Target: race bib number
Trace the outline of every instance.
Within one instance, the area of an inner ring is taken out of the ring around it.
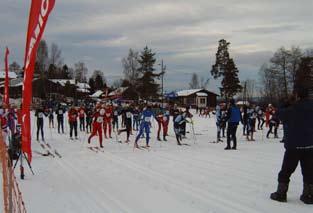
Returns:
[[[126,115],[127,118],[131,118],[131,115],[133,115],[129,112],[127,112]]]
[[[145,117],[145,119],[143,119],[147,122],[150,122],[150,117]]]
[[[105,110],[103,109],[100,110],[100,115],[104,115],[105,114]]]
[[[103,117],[98,117],[96,121],[99,123],[102,123],[103,121]]]
[[[114,113],[115,116],[118,116],[118,112],[116,110]]]
[[[63,110],[59,110],[58,113],[58,114],[62,115],[63,114]]]
[[[167,117],[163,117],[163,121],[167,122],[165,121],[167,121]]]
[[[41,112],[39,113],[38,114],[38,118],[43,118],[43,113]]]

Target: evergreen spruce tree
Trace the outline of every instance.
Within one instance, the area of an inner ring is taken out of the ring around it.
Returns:
[[[240,81],[238,75],[239,71],[236,66],[234,61],[230,56],[228,51],[228,47],[230,43],[223,39],[219,41],[219,45],[218,50],[216,54],[216,61],[214,65],[212,66],[211,75],[216,79],[222,77],[221,87],[220,89],[222,97],[228,99],[232,98],[242,90],[242,86],[240,85]]]
[[[227,99],[229,99],[233,97],[242,90],[242,87],[239,80],[238,75],[239,70],[237,68],[233,60],[234,59],[229,59],[225,67],[225,72],[224,70],[223,77],[224,77],[221,83],[222,87],[220,88],[221,90],[221,95]]]
[[[141,74],[141,76],[137,81],[137,87],[136,89],[139,93],[141,97],[145,99],[154,98],[158,96],[159,88],[159,84],[156,83],[155,78],[161,77],[160,76],[160,74],[156,74],[154,73],[155,69],[154,70],[154,65],[156,61],[155,57],[155,53],[153,53],[151,49],[150,49],[146,46],[142,52],[141,53],[138,61],[140,65],[139,70]]]

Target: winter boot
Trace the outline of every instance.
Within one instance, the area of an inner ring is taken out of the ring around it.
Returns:
[[[300,200],[304,202],[306,204],[313,204],[313,184],[308,184],[304,183],[303,189],[303,193],[300,198]]]
[[[288,187],[289,185],[285,183],[279,183],[277,189],[277,191],[271,194],[270,198],[273,200],[280,202],[287,202],[287,195]]]

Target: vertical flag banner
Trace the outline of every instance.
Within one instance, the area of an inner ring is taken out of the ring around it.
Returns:
[[[10,49],[6,48],[5,57],[5,82],[4,93],[4,97],[3,101],[8,108],[9,105],[9,75],[8,71],[9,73],[8,62],[9,50]]]
[[[26,43],[25,55],[24,64],[24,75],[22,97],[22,110],[21,114],[22,118],[22,149],[28,156],[30,162],[32,157],[31,146],[31,131],[30,112],[30,108],[32,100],[32,83],[36,57],[37,50],[45,28],[48,18],[55,4],[55,0],[32,0],[31,5],[29,17],[27,36]]]

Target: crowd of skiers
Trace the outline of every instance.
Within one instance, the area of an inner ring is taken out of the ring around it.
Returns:
[[[160,104],[113,104],[109,102],[86,102],[78,106],[55,103],[54,105],[42,104],[36,106],[34,115],[36,119],[36,139],[38,142],[41,136],[41,141],[45,141],[44,130],[44,118],[48,117],[48,124],[49,128],[57,128],[58,134],[64,134],[65,120],[68,120],[69,130],[69,136],[70,140],[78,139],[78,131],[89,133],[88,143],[97,135],[99,138],[99,145],[103,148],[103,138],[112,138],[112,131],[118,134],[126,133],[126,142],[130,143],[130,136],[134,131],[138,132],[135,143],[136,148],[138,139],[146,134],[146,146],[149,147],[150,131],[152,119],[155,119],[157,126],[157,140],[162,140],[167,141],[170,118],[173,122],[173,128],[177,144],[180,145],[182,140],[186,134],[186,123],[192,123],[192,119],[193,115],[189,112],[189,107],[184,108],[180,108],[175,105],[168,105],[162,108]],[[250,105],[245,105],[239,108],[232,99],[229,103],[219,103],[213,113],[216,117],[217,133],[217,138],[215,142],[222,142],[222,138],[227,137],[227,146],[225,149],[237,149],[237,142],[236,135],[239,123],[242,123],[243,129],[243,135],[250,141],[254,141],[254,132],[257,130],[262,130],[265,126],[269,128],[265,137],[269,138],[271,134],[274,134],[274,138],[278,138],[278,128],[281,122],[278,116],[278,110],[270,104],[264,109],[259,106]],[[0,113],[3,129],[7,127],[14,132],[18,111],[17,109],[12,108],[8,109],[1,109]],[[196,110],[201,117],[210,116],[210,108]],[[119,117],[121,121],[122,126],[120,126]],[[233,140],[233,146],[229,145]]]
[[[224,132],[227,132],[227,140],[228,144],[225,149],[236,149],[237,144],[236,141],[236,134],[238,125],[241,123],[243,127],[242,135],[246,136],[247,141],[255,141],[254,137],[254,133],[258,130],[263,130],[265,124],[268,129],[266,136],[268,139],[272,133],[274,138],[278,138],[278,129],[281,123],[281,122],[278,116],[278,110],[270,103],[265,109],[259,106],[246,104],[240,107],[236,105],[234,100],[229,100],[231,101],[227,104],[223,102],[217,105],[215,112],[212,112],[216,115],[217,137],[216,142],[223,142],[222,138],[226,137]],[[234,143],[234,147],[230,147],[230,142],[232,139]],[[283,142],[284,138],[280,141]]]
[[[134,148],[140,148],[138,142],[141,138],[145,138],[146,146],[144,147],[149,147],[152,119],[155,119],[157,126],[157,140],[167,141],[169,122],[171,118],[173,122],[173,128],[177,144],[182,146],[182,140],[186,135],[186,123],[193,125],[193,115],[189,112],[189,107],[179,109],[176,105],[164,107],[157,104],[115,104],[102,102],[94,103],[90,102],[79,106],[57,104],[51,108],[43,104],[39,106],[35,107],[36,128],[36,138],[39,142],[40,136],[44,142],[44,118],[47,116],[49,128],[57,128],[58,134],[64,134],[65,119],[69,125],[69,136],[70,140],[78,139],[78,131],[89,133],[88,143],[91,143],[94,137],[98,137],[100,147],[103,148],[103,138],[112,138],[112,130],[117,140],[117,135],[126,132],[126,143],[130,143],[130,136],[137,130],[134,144]],[[304,191],[301,199],[303,202],[313,204],[313,130],[310,124],[303,120],[309,120],[313,115],[313,103],[311,99],[300,102],[291,109],[289,103],[276,108],[270,104],[265,109],[258,106],[250,105],[245,105],[239,108],[233,99],[226,104],[222,103],[218,104],[213,112],[216,118],[217,134],[217,138],[216,142],[222,142],[222,137],[227,137],[227,145],[224,150],[237,149],[237,133],[238,125],[242,123],[243,128],[243,133],[248,141],[254,141],[254,132],[258,130],[262,130],[264,126],[268,127],[267,138],[274,133],[274,138],[278,138],[278,128],[281,123],[283,125],[284,135],[282,141],[285,145],[286,151],[281,172],[278,179],[279,183],[277,191],[271,195],[271,199],[285,202],[287,199],[287,192],[291,174],[295,171],[298,163],[300,160],[304,179]],[[19,110],[15,108],[0,108],[0,116],[3,133],[8,132],[12,134],[19,131],[19,125],[21,121],[19,114]],[[209,109],[204,112],[210,114]],[[200,115],[203,116],[203,110]]]
[[[95,103],[91,102],[89,103],[82,104],[78,107],[73,105],[66,106],[68,105],[57,104],[49,107],[43,104],[36,107],[35,109],[36,127],[36,140],[39,141],[41,135],[41,140],[45,142],[44,131],[44,118],[47,117],[49,124],[49,128],[57,127],[58,134],[64,134],[65,116],[67,116],[69,127],[69,134],[70,140],[78,139],[78,129],[82,132],[90,133],[88,140],[88,144],[96,135],[99,139],[99,144],[102,149],[103,145],[103,135],[105,139],[112,138],[112,130],[115,134],[119,135],[124,132],[126,133],[126,143],[130,143],[130,135],[132,135],[134,131],[138,132],[135,142],[135,147],[139,147],[137,141],[144,136],[146,139],[146,147],[149,147],[150,136],[152,121],[153,118],[157,124],[157,140],[167,141],[169,123],[172,116],[177,145],[181,145],[182,138],[184,138],[186,134],[186,122],[192,123],[192,115],[189,111],[189,108],[182,109],[175,105],[162,108],[159,104],[113,104],[109,102],[99,102]],[[119,122],[119,118],[121,118],[121,122]]]

